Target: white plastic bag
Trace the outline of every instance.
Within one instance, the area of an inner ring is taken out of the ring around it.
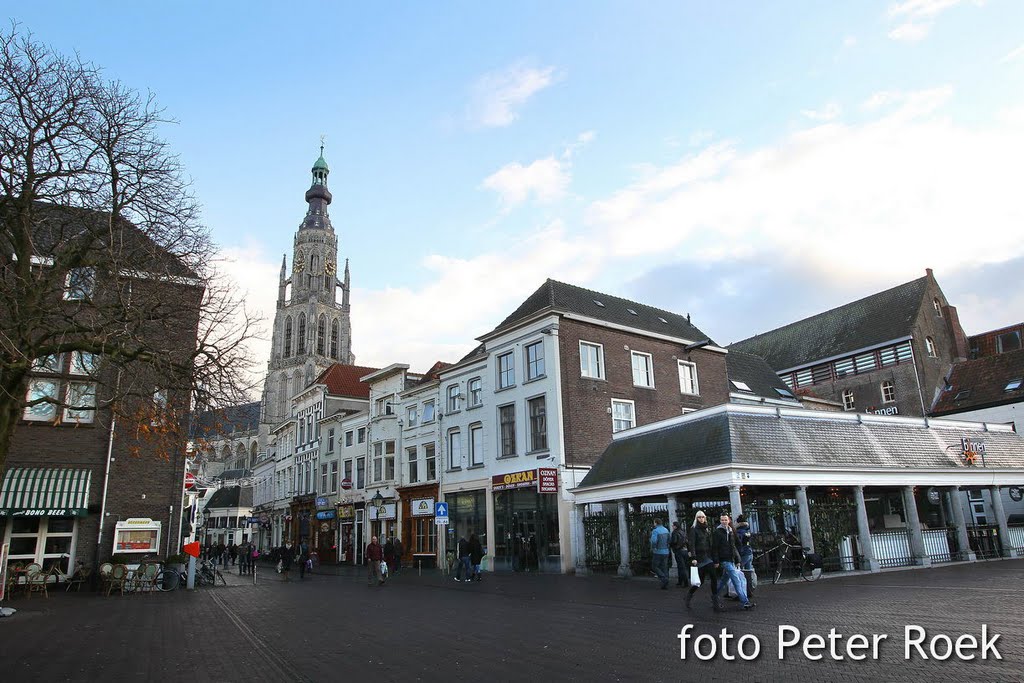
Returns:
[[[690,572],[689,579],[691,587],[699,588],[701,584],[699,570],[697,566],[690,566]]]
[[[382,580],[387,579],[388,575],[388,567],[387,562],[382,560],[380,563],[380,572]]]

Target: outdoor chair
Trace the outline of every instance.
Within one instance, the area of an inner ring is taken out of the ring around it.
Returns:
[[[70,591],[73,586],[76,591],[80,591],[81,585],[87,583],[91,576],[92,570],[90,567],[86,567],[80,563],[71,577],[66,586],[66,592]]]
[[[109,584],[113,566],[110,562],[105,562],[99,566],[99,570],[100,591],[105,591]]]
[[[26,589],[30,599],[33,592],[41,592],[48,599],[47,580],[49,575],[43,571],[41,566],[37,563],[31,563],[25,568],[26,584]]]
[[[15,590],[21,588],[20,577],[23,576],[23,566],[21,562],[10,564],[8,567],[6,582],[6,594],[11,597],[13,597]]]
[[[156,579],[159,573],[160,565],[153,563],[141,564],[135,573],[134,582],[134,590],[149,593],[154,592],[156,588]]]
[[[112,567],[109,576],[106,594],[108,597],[115,588],[119,590],[122,595],[129,580],[129,573],[127,567],[122,564],[117,564]]]

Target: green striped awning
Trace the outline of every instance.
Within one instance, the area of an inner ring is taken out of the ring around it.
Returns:
[[[0,492],[0,516],[85,516],[87,512],[91,474],[89,470],[57,468],[12,468],[5,474]]]

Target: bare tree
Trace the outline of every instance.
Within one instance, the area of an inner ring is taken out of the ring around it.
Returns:
[[[14,431],[23,417],[93,415],[123,416],[170,440],[171,448],[183,448],[183,418],[196,403],[207,408],[247,400],[254,374],[244,343],[253,336],[256,322],[216,271],[216,251],[180,162],[157,132],[168,120],[152,98],[105,78],[98,68],[78,57],[58,54],[14,26],[0,34],[0,403],[0,471],[4,467]],[[48,375],[89,374],[93,390],[56,390]]]

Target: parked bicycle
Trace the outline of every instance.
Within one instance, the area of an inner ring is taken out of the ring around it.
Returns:
[[[187,585],[187,572],[165,567],[157,576],[155,582],[157,589],[163,592],[168,592]],[[195,574],[195,585],[199,587],[216,585],[218,578],[223,585],[227,585],[224,576],[214,564],[203,561],[197,566]]]
[[[777,545],[761,553],[755,557],[755,561],[765,557],[776,557],[776,567],[771,582],[776,585],[784,575],[797,576],[805,581],[811,582],[817,580],[822,572],[822,564],[821,557],[815,553],[811,553],[809,548],[794,544],[783,538]]]

